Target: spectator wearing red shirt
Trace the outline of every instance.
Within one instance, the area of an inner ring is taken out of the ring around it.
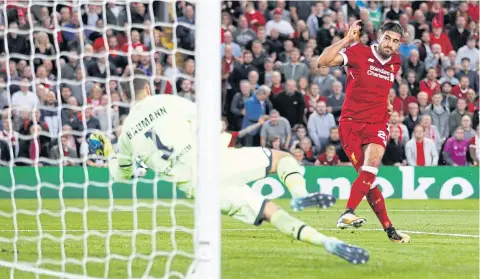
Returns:
[[[468,6],[468,14],[470,17],[472,21],[478,22],[479,20],[479,15],[480,11],[478,1],[476,0],[474,1],[469,1]]]
[[[479,109],[479,103],[478,96],[477,98],[475,92],[473,89],[469,89],[467,92],[467,97],[466,95],[467,103],[467,110],[471,113],[473,114],[475,111]]]
[[[314,165],[321,166],[334,166],[338,165],[340,161],[338,156],[336,153],[336,149],[334,145],[328,145],[325,152],[318,156],[317,160]]]
[[[274,71],[271,78],[272,85],[271,86],[271,92],[272,96],[275,96],[281,93],[284,89],[284,87],[281,82],[281,76],[280,72],[276,71]]]
[[[140,33],[136,30],[132,30],[131,35],[131,44],[129,44],[128,40],[122,47],[122,51],[126,53],[128,53],[129,47],[131,50],[132,51],[140,47],[145,51],[147,51],[147,49],[145,45],[140,41]]]
[[[417,125],[414,129],[413,138],[406,144],[405,149],[405,153],[408,165],[411,166],[437,166],[439,157],[437,148],[433,140],[425,137],[425,131],[423,126]]]
[[[265,18],[262,13],[256,10],[252,2],[248,2],[246,5],[246,9],[244,14],[251,29],[256,33],[259,27],[261,26],[265,26],[266,22]]]
[[[452,44],[449,37],[448,36],[444,31],[443,33],[443,29],[441,25],[437,23],[435,24],[434,22],[433,27],[433,31],[431,35],[430,44],[431,45],[438,44],[442,47],[442,51],[444,55],[448,55],[448,54],[453,48]]]
[[[469,77],[467,76],[461,76],[460,81],[460,83],[452,88],[452,90],[451,94],[458,98],[459,99],[466,99],[468,90],[469,90]]]
[[[408,105],[413,102],[416,103],[417,101],[416,97],[412,96],[409,96],[409,88],[407,84],[401,84],[399,88],[399,96],[395,98],[395,102],[400,103],[400,113],[404,115],[408,115]]]
[[[429,68],[427,73],[427,77],[419,83],[420,89],[420,91],[426,92],[428,95],[428,99],[430,100],[434,93],[439,92],[441,92],[441,88],[440,84],[437,80],[437,73],[435,68],[431,67],[432,68]]]
[[[310,85],[310,89],[308,93],[304,95],[307,119],[315,110],[316,105],[321,101],[327,102],[327,100],[324,96],[320,96],[318,84],[314,83],[313,83],[311,84]]]

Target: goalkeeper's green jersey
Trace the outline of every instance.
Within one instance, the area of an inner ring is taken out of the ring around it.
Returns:
[[[122,133],[119,139],[117,160],[119,175],[124,179],[128,179],[132,176],[135,165],[136,156],[148,167],[159,174],[163,180],[168,180],[175,182],[191,180],[193,173],[192,167],[195,163],[196,157],[196,105],[187,99],[170,95],[149,96],[133,105],[122,127]]]

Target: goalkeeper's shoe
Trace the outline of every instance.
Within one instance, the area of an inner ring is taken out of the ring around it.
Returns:
[[[350,209],[347,209],[340,217],[337,222],[337,227],[343,229],[350,227],[358,228],[364,225],[367,221],[367,219],[363,217],[359,217],[355,215],[354,211]]]
[[[369,259],[369,255],[367,251],[359,247],[347,244],[333,237],[328,237],[323,244],[325,249],[330,253],[338,256],[344,259],[353,264],[365,264]]]
[[[384,231],[386,232],[388,237],[392,242],[399,243],[409,243],[411,239],[412,238],[408,235],[404,233],[397,231],[393,226],[388,228]]]
[[[319,192],[315,193],[312,193],[306,196],[302,197],[293,198],[290,204],[293,211],[300,211],[308,207],[319,207],[324,209],[332,206],[335,204],[336,200],[332,195],[317,193]]]
[[[97,131],[90,134],[87,140],[89,150],[89,154],[95,154],[99,156],[107,157],[107,158],[111,155],[113,155],[113,148],[109,139],[102,133],[98,131]]]

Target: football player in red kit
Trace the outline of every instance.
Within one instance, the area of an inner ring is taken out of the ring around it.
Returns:
[[[378,44],[367,46],[357,42],[360,29],[360,19],[352,25],[346,37],[325,49],[319,58],[318,63],[320,67],[345,66],[347,76],[345,101],[342,108],[339,128],[339,132],[343,148],[359,175],[353,184],[345,212],[341,215],[337,223],[339,228],[360,227],[366,222],[365,218],[356,216],[354,211],[365,196],[372,209],[375,213],[391,241],[402,243],[410,243],[410,236],[395,230],[387,214],[385,203],[382,193],[374,184],[378,169],[385,151],[388,135],[387,122],[393,107],[388,100],[389,90],[393,84],[395,76],[401,66],[401,60],[397,53],[403,33],[403,29],[399,24],[392,22],[384,24],[381,28],[381,34],[378,39]]]

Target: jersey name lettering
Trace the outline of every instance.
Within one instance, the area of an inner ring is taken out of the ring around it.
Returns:
[[[127,130],[126,134],[130,140],[131,139],[140,132],[144,130],[145,129],[149,128],[150,124],[155,120],[161,117],[166,114],[167,114],[167,111],[165,107],[162,107],[151,113],[146,117],[134,126],[128,132]]]

